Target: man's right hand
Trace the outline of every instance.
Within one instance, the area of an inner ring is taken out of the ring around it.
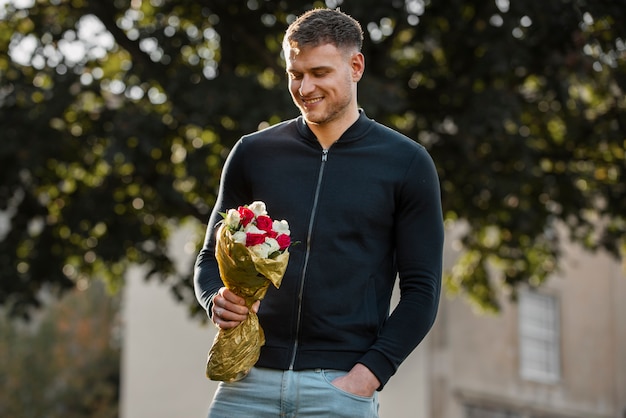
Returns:
[[[230,329],[235,327],[245,320],[250,310],[245,306],[245,299],[237,295],[229,289],[223,286],[218,292],[213,299],[212,314],[212,321],[221,329]],[[252,311],[256,313],[260,305],[260,301],[256,301],[252,306]]]

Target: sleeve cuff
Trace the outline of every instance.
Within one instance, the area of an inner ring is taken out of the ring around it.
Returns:
[[[388,360],[383,354],[375,350],[370,350],[357,362],[360,363],[367,367],[377,378],[381,383],[377,391],[381,391],[388,381],[396,372],[396,367],[391,363]]]

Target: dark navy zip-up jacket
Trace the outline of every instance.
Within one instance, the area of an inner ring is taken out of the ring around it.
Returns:
[[[280,288],[270,288],[261,303],[258,315],[266,337],[257,366],[287,370],[323,368],[349,370],[357,363],[362,363],[372,371],[384,386],[402,362],[427,334],[435,319],[441,288],[443,228],[439,182],[434,164],[424,147],[404,136],[370,119],[362,111],[359,118],[328,150],[323,150],[312,131],[300,117],[243,137],[233,148],[225,164],[217,201],[209,221],[204,245],[197,258],[194,282],[198,301],[210,312],[212,298],[222,285],[214,255],[216,225],[221,219],[220,212],[259,200],[266,203],[268,213],[273,219],[289,221],[292,241],[301,242],[291,247],[289,264]],[[390,314],[390,301],[395,280],[399,279],[400,301]]]

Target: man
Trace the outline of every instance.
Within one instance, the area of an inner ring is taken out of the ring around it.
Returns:
[[[264,201],[272,217],[289,221],[292,239],[302,243],[290,248],[290,261],[280,289],[270,288],[262,302],[252,305],[267,336],[258,363],[243,380],[232,383],[220,383],[210,410],[209,417],[378,417],[377,394],[402,362],[427,334],[435,319],[440,293],[443,233],[439,184],[433,161],[421,145],[368,118],[357,104],[357,85],[366,67],[361,49],[363,34],[359,23],[341,11],[318,8],[305,13],[288,27],[283,44],[290,93],[302,116],[241,138],[227,158],[216,204],[209,221],[205,242],[196,262],[195,283],[197,297],[219,329],[235,328],[249,313],[242,299],[222,286],[214,256],[216,223],[221,219],[219,213],[258,200]],[[401,300],[389,316],[391,293],[398,276]]]

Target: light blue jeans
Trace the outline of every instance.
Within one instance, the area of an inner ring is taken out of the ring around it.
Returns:
[[[378,392],[371,397],[362,397],[340,390],[331,384],[331,380],[348,373],[344,371],[322,369],[299,371],[286,371],[254,367],[244,379],[233,383],[220,382],[209,410],[208,418],[276,418],[280,417],[351,418],[378,418]]]

